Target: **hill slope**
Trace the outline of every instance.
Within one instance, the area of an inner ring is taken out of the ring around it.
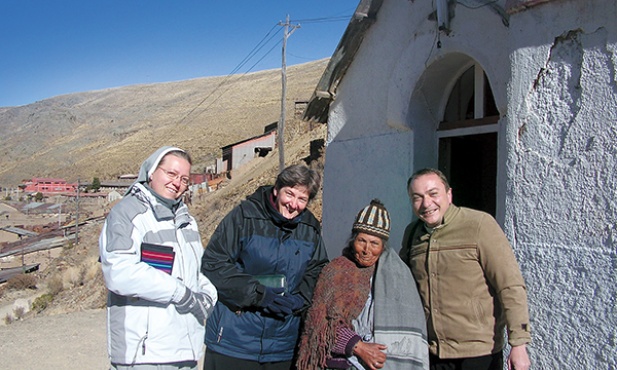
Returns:
[[[143,159],[156,148],[162,145],[176,145],[189,150],[194,160],[194,169],[199,172],[205,167],[214,163],[214,158],[220,157],[220,147],[263,133],[264,127],[280,118],[281,94],[281,70],[269,70],[243,75],[203,78],[185,81],[131,86],[59,96],[20,107],[0,108],[0,186],[15,186],[25,179],[36,177],[61,177],[69,181],[90,180],[95,176],[105,180],[126,173],[135,173]],[[309,99],[329,60],[325,59],[287,68],[287,82],[286,117],[293,117],[294,101]]]

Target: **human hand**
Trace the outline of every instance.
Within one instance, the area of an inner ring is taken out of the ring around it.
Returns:
[[[528,370],[530,367],[530,360],[528,354],[526,350],[526,346],[524,343],[523,345],[515,346],[511,347],[511,350],[507,360],[507,368],[510,370]]]
[[[380,369],[384,367],[386,359],[386,354],[382,351],[385,351],[388,347],[382,344],[365,342],[360,341],[354,348],[353,353],[357,356],[361,358],[368,367],[368,369],[373,370]]]
[[[278,306],[282,312],[287,315],[292,314],[293,312],[298,310],[304,306],[304,301],[301,296],[297,295],[286,294],[284,295],[275,297],[274,304]]]
[[[291,314],[295,311],[301,308],[304,304],[304,300],[299,296],[295,295],[290,295],[287,294],[283,295],[279,295],[275,296],[271,304],[263,309],[265,312],[277,316],[286,316]]]
[[[281,287],[279,288],[265,287],[261,301],[257,305],[265,310],[263,311],[270,312],[273,308],[275,311],[277,306],[274,302],[276,298],[281,296],[285,289]]]
[[[181,314],[186,314],[191,313],[201,325],[204,325],[209,313],[209,311],[212,307],[212,302],[210,298],[204,294],[200,293],[196,293],[187,288],[186,289],[185,294],[181,300],[175,304],[176,311]]]

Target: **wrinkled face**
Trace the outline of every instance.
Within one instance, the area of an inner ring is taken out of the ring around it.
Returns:
[[[275,198],[275,203],[278,211],[287,219],[292,219],[299,215],[306,207],[309,201],[310,194],[307,187],[301,185],[297,185],[293,187],[283,187],[280,189],[274,189],[273,194]]]
[[[433,228],[441,224],[443,220],[444,215],[452,202],[452,189],[445,190],[445,185],[441,180],[437,174],[427,174],[414,179],[411,183],[409,189],[409,194],[415,215],[429,227]]]
[[[190,171],[191,166],[186,159],[171,154],[165,156],[161,161],[156,169],[151,176],[149,184],[154,191],[163,198],[175,200],[182,196],[188,187]]]
[[[359,266],[368,267],[373,266],[378,260],[384,249],[383,240],[379,237],[373,235],[360,232],[353,241],[354,257]]]

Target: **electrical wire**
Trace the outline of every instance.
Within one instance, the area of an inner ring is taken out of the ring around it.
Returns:
[[[337,17],[316,18],[312,19],[306,19],[290,20],[290,22],[297,23],[302,23],[306,24],[315,23],[320,23],[337,22],[349,20],[352,16],[341,16]]]
[[[177,124],[180,124],[189,116],[193,113],[201,106],[212,96],[221,89],[222,86],[228,82],[230,78],[237,75],[237,72],[277,35],[283,30],[281,29],[273,34],[271,33],[279,24],[275,24],[268,32],[248,54],[213,90],[180,119]],[[260,62],[268,55],[270,54],[275,47],[281,43],[281,40],[273,46],[256,62],[246,71],[239,77],[241,77],[247,74]],[[204,112],[208,109],[230,89],[224,91],[205,108],[200,114]]]
[[[211,97],[221,89],[233,76],[237,76],[237,72],[249,62],[254,57],[277,35],[282,31],[282,27],[279,31],[272,33],[275,28],[281,24],[277,23],[266,34],[247,55],[213,90],[181,118],[178,122],[178,125],[182,123],[199,108]],[[333,22],[348,21],[351,17],[349,14],[344,16],[336,16],[317,18],[301,19],[289,21],[295,23],[302,23],[306,24],[317,23],[326,23]],[[237,79],[241,78],[247,74],[279,45],[282,41],[279,40],[248,69]],[[230,87],[223,91],[202,110],[199,114],[202,114],[206,111],[228,91],[232,87]]]

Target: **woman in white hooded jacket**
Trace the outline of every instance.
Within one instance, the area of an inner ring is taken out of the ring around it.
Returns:
[[[109,213],[99,239],[100,254],[105,284],[109,291],[107,304],[108,316],[108,347],[112,369],[195,369],[203,353],[204,324],[217,300],[217,290],[200,271],[203,248],[196,222],[181,199],[189,184],[191,158],[182,148],[162,147],[147,158],[141,166],[137,180],[129,189],[123,198]]]

